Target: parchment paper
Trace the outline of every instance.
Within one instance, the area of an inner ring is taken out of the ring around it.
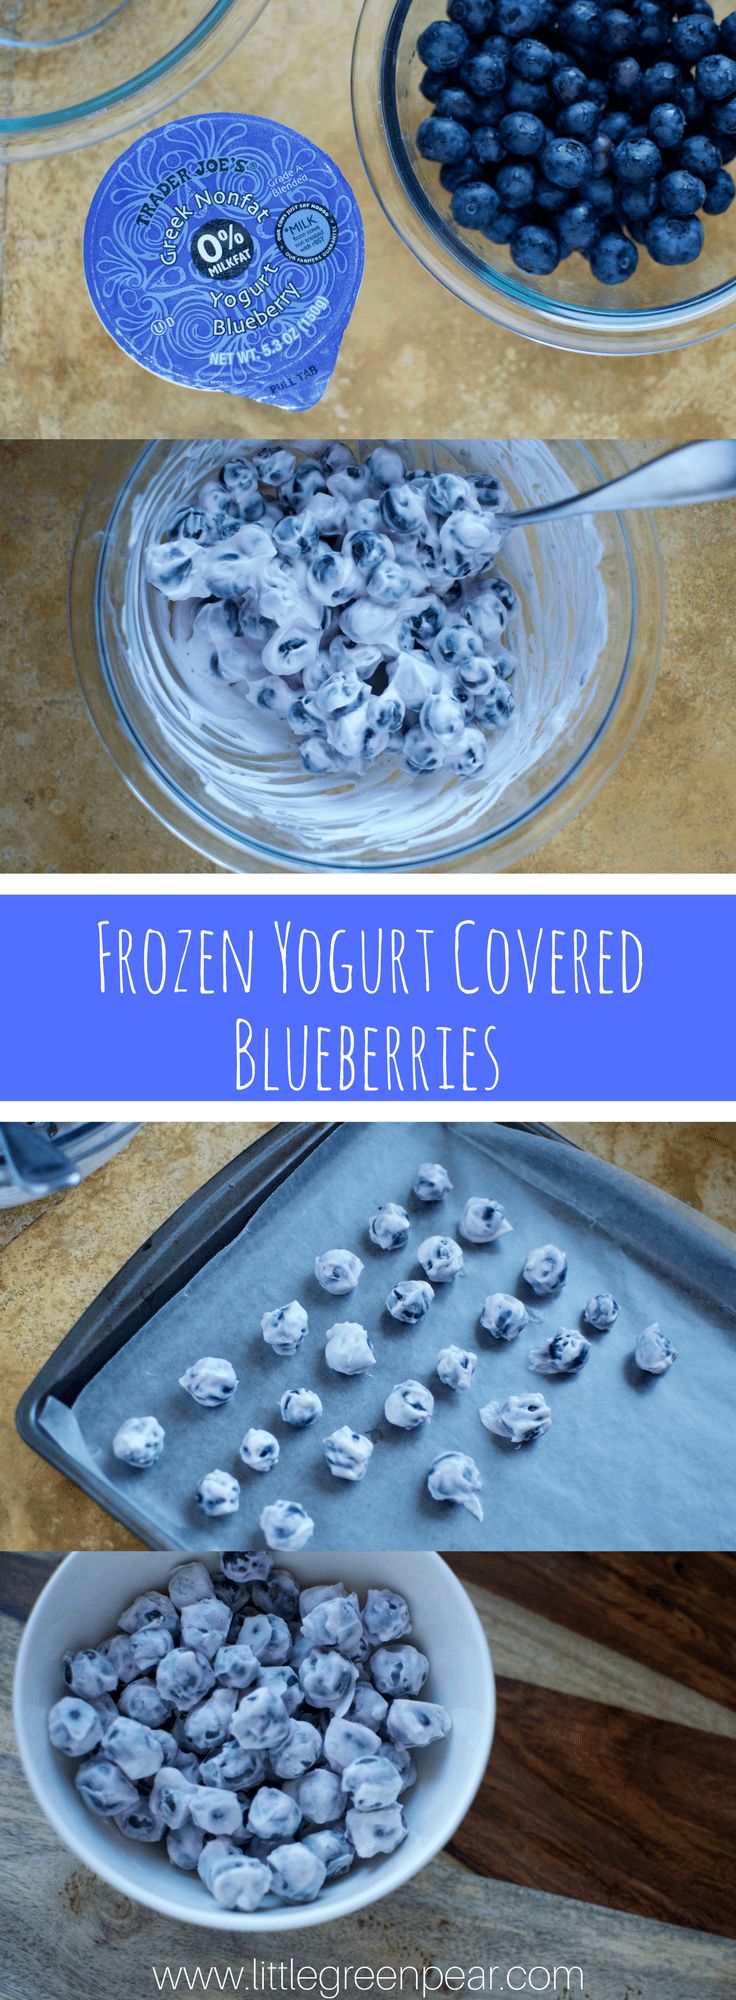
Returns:
[[[736,1239],[636,1179],[562,1142],[496,1125],[413,1125],[353,1124],[340,1129],[267,1201],[235,1241],[208,1264],[83,1390],[63,1427],[81,1463],[93,1461],[109,1480],[111,1509],[131,1479],[162,1535],[176,1547],[260,1546],[259,1512],[277,1496],[301,1501],[316,1520],[313,1546],[326,1548],[715,1549],[736,1547]],[[385,1298],[396,1280],[418,1274],[416,1246],[431,1233],[454,1234],[462,1206],[471,1193],[501,1199],[514,1230],[493,1246],[465,1246],[465,1273],[452,1284],[436,1287],[434,1304],[417,1328],[403,1327],[385,1312]],[[622,1311],[609,1334],[590,1333],[592,1352],[583,1373],[573,1378],[539,1378],[527,1368],[527,1350],[560,1325],[577,1326],[588,1295],[612,1291]],[[514,1451],[484,1431],[477,1411],[487,1400],[541,1388],[553,1412],[552,1429],[533,1445]],[[424,1483],[433,1456],[454,1446],[473,1454],[484,1478],[482,1525],[461,1508],[432,1502]],[[110,1448],[113,1433],[127,1415],[154,1413],[167,1431],[165,1451],[156,1468],[140,1474],[116,1463]],[[327,1328],[345,1318],[361,1320],[374,1342],[378,1365],[365,1377],[346,1379],[328,1371],[322,1355]],[[201,1410],[177,1385],[186,1365],[207,1353],[231,1358],[239,1377],[239,1390],[224,1410]],[[362,1484],[334,1480],[323,1460],[321,1440],[343,1422],[372,1435],[376,1448]],[[436,1398],[432,1422],[409,1435],[386,1425],[382,1406],[391,1387],[408,1376],[428,1382]],[[570,1276],[557,1300],[535,1301],[520,1282],[528,1250],[551,1239],[568,1253]],[[296,1296],[309,1311],[309,1333],[295,1358],[279,1358],[262,1342],[260,1315]],[[491,1341],[477,1321],[486,1293],[498,1290],[524,1295],[532,1324],[511,1345]],[[214,1466],[234,1471],[241,1480],[241,1510],[223,1522],[205,1520],[192,1497],[199,1478]],[[312,1277],[315,1254],[334,1247],[354,1248],[366,1265],[358,1286],[346,1299],[327,1296]],[[664,1378],[642,1377],[631,1360],[637,1332],[656,1318],[675,1341],[679,1358]],[[365,1224],[377,1205],[388,1198],[405,1204],[413,1218],[407,1249],[386,1254],[371,1247]],[[478,1351],[478,1366],[469,1392],[449,1392],[432,1373],[438,1349],[452,1342]],[[252,1474],[238,1459],[239,1440],[251,1424],[273,1431],[282,1447],[279,1465],[268,1475]],[[302,1432],[283,1425],[277,1403],[284,1388],[317,1387],[324,1417]],[[454,1192],[438,1205],[419,1204],[408,1192],[421,1159],[441,1160],[450,1171]]]

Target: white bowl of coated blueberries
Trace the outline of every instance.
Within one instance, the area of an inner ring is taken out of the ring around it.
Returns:
[[[23,1769],[41,1809],[62,1841],[116,1892],[173,1919],[221,1930],[273,1933],[334,1921],[381,1899],[405,1883],[447,1843],[469,1808],[485,1772],[495,1724],[495,1685],[490,1649],[467,1591],[435,1553],[302,1553],[284,1570],[267,1553],[218,1555],[183,1562],[171,1553],[72,1553],[55,1570],[29,1617],[19,1650],[14,1689],[14,1722]]]

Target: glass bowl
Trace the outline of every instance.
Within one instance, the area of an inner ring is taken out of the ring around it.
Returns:
[[[217,441],[113,446],[85,504],[71,565],[70,635],[79,679],[93,723],[123,777],[160,820],[208,859],[228,868],[397,870],[473,864],[497,871],[531,852],[583,807],[614,767],[642,716],[655,675],[663,623],[663,582],[657,535],[646,513],[568,520],[511,532],[503,545],[498,565],[518,594],[508,636],[516,658],[516,713],[510,728],[496,733],[485,769],[476,779],[459,779],[446,771],[415,778],[384,757],[367,778],[342,772],[310,777],[301,764],[296,740],[280,721],[241,703],[235,720],[229,691],[219,714],[192,695],[176,666],[167,601],[145,581],[143,552],[238,444]],[[633,462],[629,448],[616,443],[398,441],[407,465],[496,474],[516,506],[535,505],[615,476]],[[358,440],[353,449],[362,457],[371,442]],[[314,444],[291,447],[308,455]]]
[[[527,338],[559,348],[611,356],[662,352],[706,340],[736,325],[736,202],[723,217],[705,217],[705,247],[699,259],[691,266],[664,269],[642,252],[635,275],[621,286],[601,286],[579,254],[568,259],[548,278],[529,278],[513,264],[508,246],[493,246],[477,232],[460,229],[451,216],[449,194],[440,186],[439,167],[423,159],[416,149],[416,129],[432,108],[418,89],[425,67],[416,53],[417,38],[429,22],[445,14],[441,0],[364,0],[354,46],[352,84],[355,131],[368,177],[385,213],[404,243],[446,288],[486,317]],[[729,11],[719,0],[716,15]]]
[[[51,1142],[59,1144],[83,1180],[114,1157],[135,1135],[140,1128],[135,1124],[48,1122],[43,1124],[42,1129]],[[7,1165],[0,1135],[0,1209],[18,1206],[35,1198],[16,1184]]]
[[[0,0],[0,161],[27,160],[74,149],[101,141],[159,112],[202,79],[236,47],[266,5],[268,0],[51,0]]]

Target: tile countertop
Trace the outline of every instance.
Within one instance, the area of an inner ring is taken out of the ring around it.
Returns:
[[[360,164],[351,118],[349,67],[360,0],[332,0],[325,10],[313,0],[280,0],[269,6],[236,52],[211,77],[173,107],[172,117],[199,111],[257,109],[312,136],[335,158],[358,194],[366,229],[366,277],[331,386],[318,410],[290,419],[291,434],[311,437],[316,428],[332,433],[431,435],[436,432],[569,435],[626,433],[636,410],[652,434],[686,437],[736,429],[736,334],[665,356],[606,359],[551,350],[498,329],[451,296],[406,250],[379,209]],[[0,279],[4,268],[5,289],[0,346],[0,434],[14,436],[172,436],[283,433],[283,416],[244,400],[165,385],[122,354],[97,321],[84,284],[81,248],[86,213],[103,175],[133,137],[129,132],[104,145],[9,169],[0,188]]]
[[[483,1995],[553,1991],[563,2000],[730,2000],[734,1970],[732,1866],[735,1833],[736,1715],[732,1674],[734,1557],[582,1557],[449,1558],[468,1586],[492,1646],[498,1695],[497,1731],[486,1778],[450,1845],[395,1894],[329,1927],[291,1932],[282,1942],[173,1923],[113,1892],[62,1846],[26,1787],[8,1722],[0,1732],[0,1835],[5,1856],[4,1962],[14,1997],[105,1993],[108,2000],[195,1982],[254,1991],[254,1961],[260,1991],[299,1992],[301,1969],[324,1966],[326,1992],[352,1996],[378,1977],[377,1990],[411,1992],[426,1969],[428,1993],[458,1992],[458,1968],[484,1968]],[[0,1688],[4,1712],[22,1625],[54,1561],[16,1555],[0,1558]]]
[[[18,1549],[73,1548],[128,1548],[138,1546],[128,1532],[18,1439],[13,1414],[21,1394],[81,1313],[139,1245],[193,1192],[267,1128],[256,1124],[151,1123],[110,1163],[76,1189],[43,1204],[0,1211],[0,1318],[4,1392],[0,1422],[0,1508],[4,1545]],[[732,1226],[736,1209],[736,1125],[571,1124],[560,1128],[594,1152],[671,1193],[717,1221]]]
[[[0,872],[199,872],[212,867],[157,823],[116,772],[89,723],[74,674],[66,626],[66,589],[70,551],[88,487],[106,449],[101,442],[0,445],[0,673],[3,681],[4,720],[0,746]],[[582,812],[519,867],[545,871],[719,872],[733,869],[736,855],[736,711],[733,606],[736,503],[717,507],[659,513],[658,522],[666,572],[667,626],[659,678],[636,739],[607,783]],[[651,442],[634,447],[644,459],[660,448]],[[482,873],[481,856],[468,865]]]

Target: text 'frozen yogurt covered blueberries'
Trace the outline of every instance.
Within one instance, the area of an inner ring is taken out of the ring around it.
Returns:
[[[84,240],[85,276],[94,308],[120,348],[152,373],[189,388],[220,389],[293,411],[314,406],[328,388],[363,273],[363,227],[355,196],[334,162],[314,143],[285,126],[250,115],[217,112],[176,120],[136,140],[105,174],[89,211]]]

